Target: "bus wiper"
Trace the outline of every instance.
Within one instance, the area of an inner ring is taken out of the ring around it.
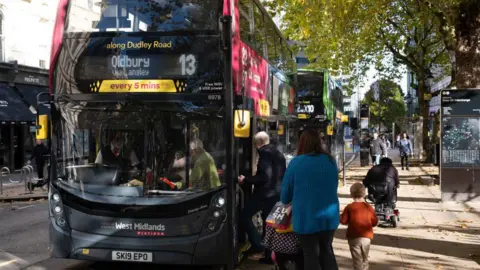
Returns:
[[[186,17],[184,19],[187,23],[188,26],[193,29],[196,30],[196,27],[194,23]]]

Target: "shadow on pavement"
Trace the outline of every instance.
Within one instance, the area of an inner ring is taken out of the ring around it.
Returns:
[[[423,239],[407,237],[395,235],[391,235],[376,233],[372,242],[372,245],[400,248],[402,249],[430,253],[440,255],[451,256],[475,261],[478,264],[480,264],[480,254],[476,254],[480,251],[480,245],[463,243],[458,243],[445,240],[444,241],[429,239]],[[335,238],[346,240],[345,233],[346,229],[341,228],[336,232]]]

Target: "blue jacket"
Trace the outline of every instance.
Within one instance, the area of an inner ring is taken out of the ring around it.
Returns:
[[[327,155],[300,155],[291,160],[287,169],[282,183],[281,200],[284,204],[292,203],[292,218],[293,230],[299,234],[311,234],[328,230],[336,230],[339,225],[339,201],[337,193],[338,185],[338,169],[336,164]]]
[[[404,139],[402,138],[399,142],[398,140],[398,145],[400,153],[403,154],[409,155],[412,154],[412,144],[410,140],[408,139]]]

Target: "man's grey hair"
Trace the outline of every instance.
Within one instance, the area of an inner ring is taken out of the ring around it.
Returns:
[[[262,145],[266,145],[270,143],[270,139],[268,134],[266,132],[262,131],[260,132],[259,132],[254,136],[254,140],[257,144]]]
[[[190,149],[192,150],[199,151],[204,150],[203,142],[202,141],[198,139],[195,139],[190,142]]]

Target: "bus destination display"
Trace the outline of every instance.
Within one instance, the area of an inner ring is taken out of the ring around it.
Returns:
[[[141,36],[136,35],[124,37],[92,37],[86,41],[87,49],[79,56],[75,66],[75,82],[80,92],[97,93],[132,92],[197,93],[219,94],[223,92],[223,62],[218,40],[210,37],[188,36]]]

